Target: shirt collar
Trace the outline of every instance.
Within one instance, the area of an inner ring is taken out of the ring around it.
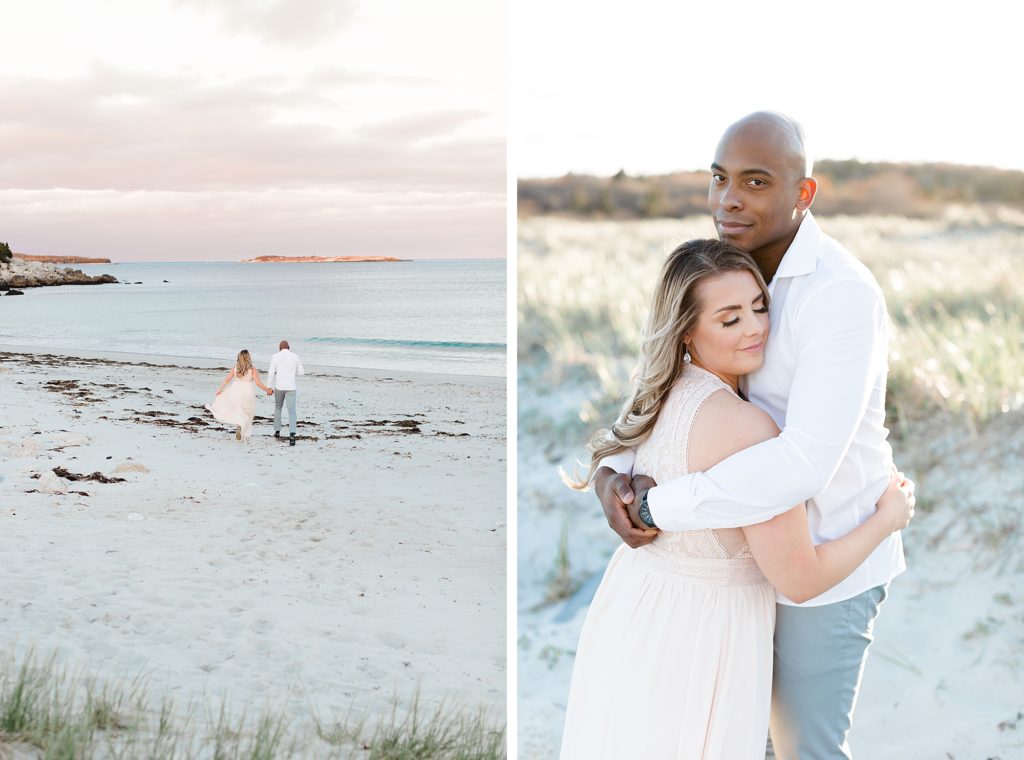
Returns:
[[[816,269],[820,239],[822,235],[821,230],[811,213],[807,212],[793,241],[785,253],[772,281],[782,278],[793,277],[811,273]]]

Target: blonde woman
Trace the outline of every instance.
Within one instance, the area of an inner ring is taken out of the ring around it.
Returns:
[[[913,499],[900,491],[902,480],[895,475],[870,519],[842,538],[815,547],[810,540],[804,503],[768,522],[741,528],[679,532],[661,531],[652,543],[633,550],[622,544],[614,554],[588,612],[578,646],[563,735],[562,760],[624,759],[761,760],[765,757],[772,679],[772,648],[776,606],[773,586],[794,600],[811,599],[849,575],[889,534],[906,526],[913,512]],[[750,255],[715,239],[684,243],[669,255],[659,277],[632,392],[613,428],[595,435],[586,486],[603,458],[632,447],[636,452],[634,471],[663,482],[690,471],[705,470],[737,451],[779,434],[778,428],[766,413],[744,399],[739,379],[761,366],[768,334],[768,290]]]
[[[259,372],[253,367],[249,351],[243,349],[238,355],[236,364],[230,371],[217,391],[214,403],[205,405],[218,422],[236,426],[236,440],[247,442],[250,438],[255,409],[256,386],[268,394],[273,396],[273,390],[261,382]]]

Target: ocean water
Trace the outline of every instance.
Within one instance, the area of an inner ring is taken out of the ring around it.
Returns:
[[[504,260],[425,260],[393,263],[247,264],[228,262],[196,263],[129,263],[79,266],[86,274],[112,273],[123,284],[94,286],[68,286],[25,290],[25,296],[0,298],[0,344],[60,350],[75,349],[157,355],[175,359],[197,357],[223,360],[228,367],[242,347],[249,350],[262,370],[282,339],[287,339],[306,365],[498,376],[506,374],[506,273]]]

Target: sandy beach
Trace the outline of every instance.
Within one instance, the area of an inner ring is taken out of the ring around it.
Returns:
[[[273,401],[260,393],[251,443],[241,444],[204,409],[227,370],[226,364],[119,355],[74,357],[13,349],[0,352],[0,387],[5,411],[0,440],[0,555],[0,650],[16,661],[30,650],[108,680],[143,676],[150,694],[234,709],[271,707],[293,718],[298,735],[309,729],[312,713],[327,721],[351,711],[372,716],[406,706],[418,688],[423,704],[492,710],[495,724],[504,725],[505,681],[506,432],[504,379],[307,368],[300,382],[298,444],[272,438]],[[94,473],[122,482],[68,479]]]

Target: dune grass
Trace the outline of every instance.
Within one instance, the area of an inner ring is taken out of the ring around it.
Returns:
[[[352,711],[341,720],[329,724],[311,715],[315,731],[307,737],[284,714],[265,711],[253,717],[232,714],[223,704],[217,709],[192,705],[180,711],[167,699],[154,706],[141,680],[114,684],[72,674],[51,659],[40,662],[31,652],[17,665],[11,657],[0,668],[0,756],[69,760],[88,758],[191,760],[200,758],[218,760],[272,760],[276,758],[362,758],[366,760],[505,760],[505,726],[496,726],[483,708],[475,713],[448,709],[443,705],[425,713],[416,694],[406,710],[395,709],[372,723],[364,716],[354,717]]]
[[[892,321],[888,402],[891,424],[898,434],[910,421],[939,412],[974,429],[998,415],[1024,407],[1024,215],[1015,212],[966,208],[949,210],[942,220],[911,220],[889,217],[840,217],[819,219],[824,230],[843,243],[871,269],[884,291]],[[639,334],[660,265],[671,248],[688,238],[713,236],[713,228],[705,216],[674,220],[627,222],[575,222],[546,217],[520,221],[518,262],[519,299],[518,314],[520,380],[540,394],[571,379],[591,389],[565,432],[579,442],[595,427],[611,421],[627,388],[639,346]],[[527,432],[536,432],[553,420],[520,419]]]

